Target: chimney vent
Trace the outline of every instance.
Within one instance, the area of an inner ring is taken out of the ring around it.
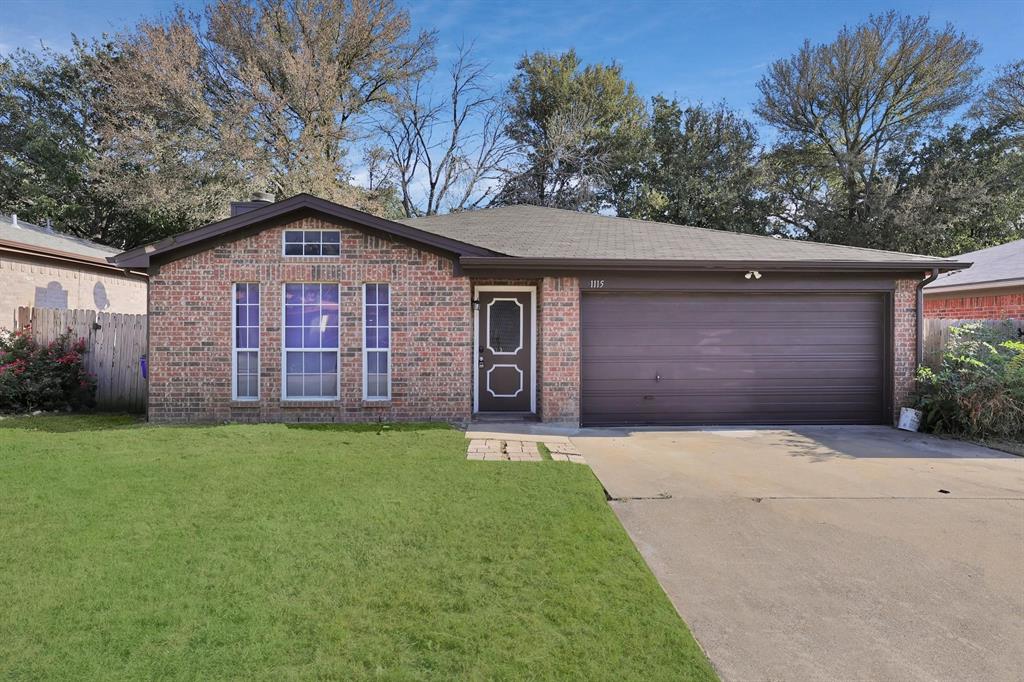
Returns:
[[[251,195],[251,199],[247,201],[232,202],[230,208],[230,214],[232,217],[258,209],[275,202],[275,194],[264,192],[256,192]]]

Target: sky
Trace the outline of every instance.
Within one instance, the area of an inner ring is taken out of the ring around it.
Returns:
[[[438,58],[442,65],[454,54],[460,42],[474,42],[478,55],[489,63],[496,82],[505,82],[513,73],[516,60],[524,54],[538,50],[559,51],[574,47],[585,62],[618,62],[645,99],[660,93],[687,102],[724,102],[749,116],[757,97],[756,83],[770,62],[791,55],[806,38],[817,43],[831,40],[844,24],[853,25],[890,8],[907,14],[928,15],[937,26],[949,22],[984,45],[979,62],[990,76],[999,65],[1024,57],[1024,0],[946,0],[891,2],[868,0],[835,3],[788,0],[734,2],[680,1],[543,1],[398,0],[410,11],[415,28],[438,30]],[[42,42],[56,49],[68,49],[72,33],[86,37],[123,30],[143,17],[153,17],[172,11],[175,0],[0,0],[0,54],[18,47],[36,49]],[[201,7],[202,1],[184,0],[184,7]]]

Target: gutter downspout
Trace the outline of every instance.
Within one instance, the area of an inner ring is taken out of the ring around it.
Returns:
[[[915,369],[921,366],[924,353],[923,324],[924,316],[923,312],[924,304],[924,287],[937,279],[939,275],[939,268],[933,268],[931,275],[917,284],[916,291],[916,337],[915,360]]]

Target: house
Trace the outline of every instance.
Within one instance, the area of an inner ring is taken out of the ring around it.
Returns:
[[[918,288],[928,274],[964,267],[962,263],[935,258],[748,235],[527,206],[512,206],[393,222],[304,194],[279,201],[235,206],[232,217],[113,257],[116,266],[150,272],[149,415],[153,422],[445,420],[456,422],[498,415],[574,424],[888,423],[911,388],[918,349]]]
[[[964,254],[956,259],[973,262],[970,270],[954,271],[942,274],[933,282],[925,287],[925,317],[960,320],[991,320],[1024,319],[1024,238],[1001,245]]]
[[[23,306],[69,309],[88,309],[107,312],[142,314],[146,312],[147,279],[144,273],[124,271],[107,261],[117,250],[23,221],[15,215],[8,216],[0,215],[0,328],[14,328],[17,322],[17,309]]]

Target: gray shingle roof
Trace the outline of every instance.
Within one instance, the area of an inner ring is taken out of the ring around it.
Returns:
[[[0,215],[0,240],[20,244],[30,249],[34,247],[49,250],[62,252],[99,259],[105,261],[109,256],[119,253],[119,250],[105,246],[23,221],[18,218],[16,227],[10,216]]]
[[[1012,280],[1024,280],[1024,238],[1001,245],[964,254],[955,259],[974,263],[970,269],[943,274],[934,282],[925,288],[930,291],[937,290],[948,287],[956,287]]]
[[[919,262],[926,267],[944,260],[926,256],[752,235],[525,205],[492,208],[416,218],[398,221],[421,230],[485,248],[509,256],[530,258],[626,259],[720,261],[778,261],[789,262],[812,261],[859,262]]]

